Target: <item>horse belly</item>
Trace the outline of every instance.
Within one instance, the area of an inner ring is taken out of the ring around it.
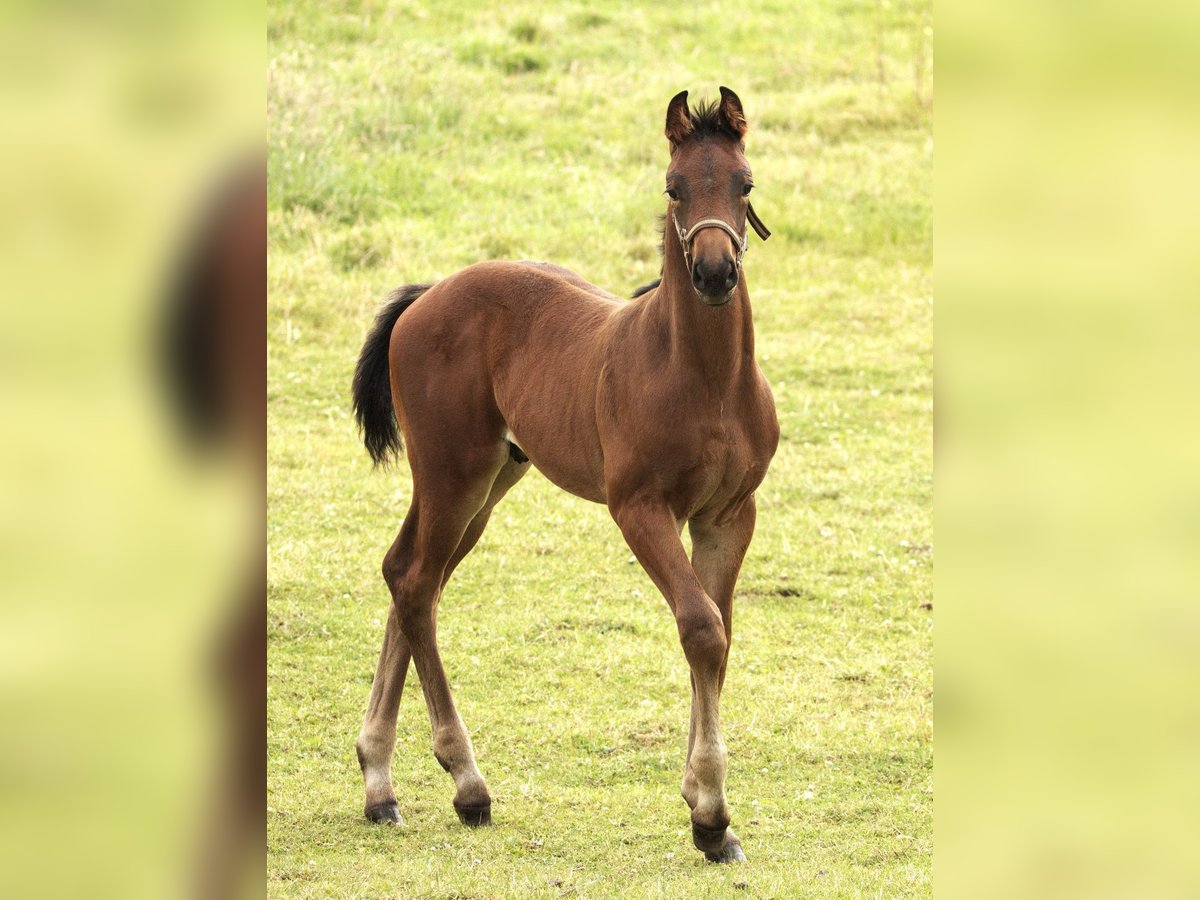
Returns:
[[[510,369],[496,385],[497,404],[506,426],[506,435],[550,481],[568,492],[592,501],[603,503],[606,499],[603,477],[603,456],[596,433],[594,405],[586,388],[588,380],[575,377],[554,377],[557,369],[553,361],[543,359],[539,365],[526,372]]]
[[[597,478],[589,467],[573,464],[571,459],[564,455],[552,454],[537,454],[526,451],[533,465],[553,483],[567,492],[596,503],[603,503],[607,500],[602,478]]]
[[[606,501],[602,472],[602,456],[597,443],[587,438],[594,429],[576,419],[559,415],[553,405],[526,402],[506,410],[501,402],[501,412],[506,421],[506,438],[519,447],[537,469],[558,487],[582,498],[601,503]]]

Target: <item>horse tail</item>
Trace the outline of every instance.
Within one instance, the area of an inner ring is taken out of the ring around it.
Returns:
[[[390,339],[396,321],[409,306],[430,288],[431,284],[406,285],[392,292],[379,310],[361,351],[353,378],[352,389],[355,416],[366,447],[375,465],[384,464],[397,455],[402,447],[401,435],[395,417],[390,385],[389,356]]]

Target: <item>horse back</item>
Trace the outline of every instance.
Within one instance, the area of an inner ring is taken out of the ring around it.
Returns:
[[[410,444],[421,437],[408,432],[439,431],[444,440],[511,441],[554,483],[589,500],[604,501],[603,459],[596,427],[596,386],[615,316],[626,304],[567,269],[543,263],[487,262],[471,266],[433,286],[396,322],[391,349],[393,396]],[[422,417],[421,428],[412,428],[414,417]]]

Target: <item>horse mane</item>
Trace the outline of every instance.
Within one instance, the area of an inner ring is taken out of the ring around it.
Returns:
[[[661,212],[657,217],[657,230],[659,239],[658,246],[660,258],[660,270],[659,277],[654,280],[635,289],[630,299],[637,299],[657,287],[661,283],[665,265],[665,252],[666,214]]]
[[[725,136],[740,140],[741,136],[727,126],[720,115],[720,101],[701,100],[694,109],[690,110],[691,129],[684,141],[698,140],[714,136]]]

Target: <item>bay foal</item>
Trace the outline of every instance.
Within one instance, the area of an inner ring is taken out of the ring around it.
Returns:
[[[745,118],[739,97],[722,86],[720,100],[690,112],[684,90],[670,101],[665,125],[670,147],[662,281],[634,302],[621,301],[565,269],[540,262],[486,262],[469,267],[434,285],[409,286],[394,293],[381,310],[363,348],[354,379],[354,404],[367,448],[378,464],[405,447],[413,479],[412,504],[382,566],[392,597],[384,642],[357,748],[366,786],[366,816],[374,822],[401,822],[390,774],[398,707],[410,659],[415,662],[431,720],[434,755],[456,782],[455,809],[466,824],[490,823],[490,795],[474,758],[471,741],[452,699],[436,641],[436,607],[454,568],[479,540],[493,508],[532,465],[570,493],[608,506],[628,545],[671,607],[691,676],[692,704],[682,795],[690,807],[694,844],[714,862],[745,859],[730,822],[724,787],[727,755],[717,713],[731,639],[733,589],[755,526],[755,492],[776,449],[779,434],[772,396],[755,359],[750,301],[742,265],[748,224],[767,237],[748,202],[753,180],[744,153]],[[686,522],[694,545],[690,562],[679,537]]]

